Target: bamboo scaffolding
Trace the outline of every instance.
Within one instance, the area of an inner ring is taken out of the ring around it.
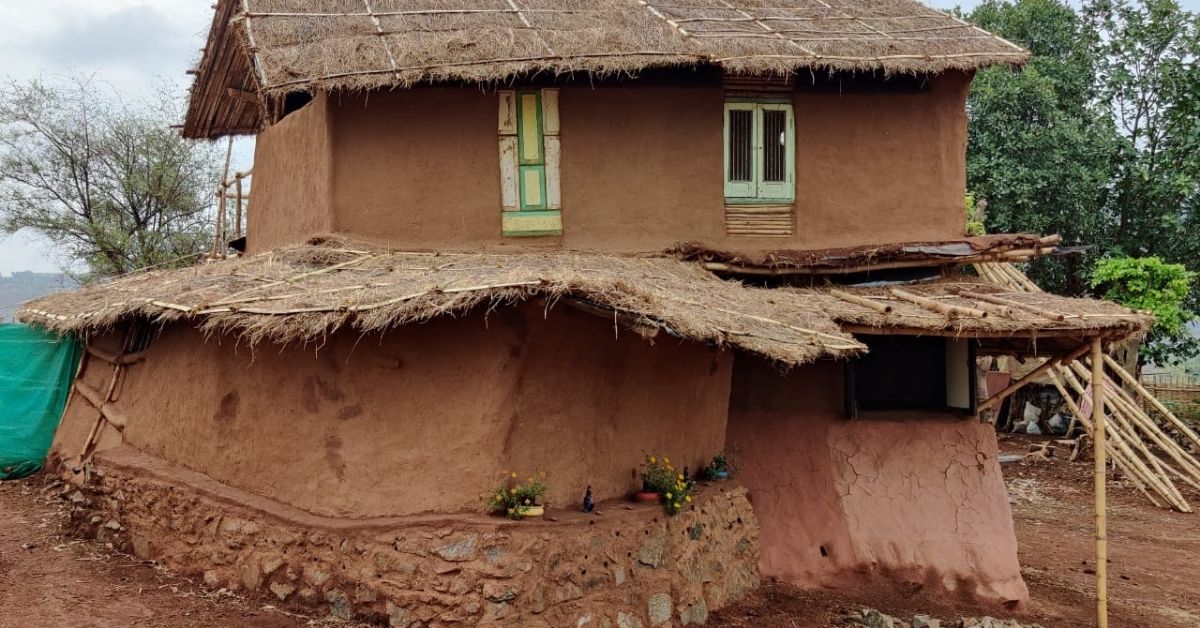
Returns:
[[[1075,400],[1102,386],[1105,390],[1103,405],[1098,411],[1104,414],[1107,442],[1104,453],[1120,470],[1152,503],[1186,513],[1194,511],[1176,483],[1181,482],[1195,488],[1200,486],[1200,460],[1184,445],[1189,445],[1200,452],[1200,436],[1157,399],[1112,357],[1102,353],[1097,357],[1065,360],[1042,369],[1063,396],[1073,416],[1068,431],[1073,430],[1076,420],[1095,442],[1099,442],[1095,419],[1084,415]],[[1034,293],[1043,291],[1009,263],[979,263],[975,267],[981,277],[1012,290]],[[1016,301],[978,293],[965,294],[961,296],[995,303],[1002,300],[1007,305],[1062,320],[1066,315]],[[1147,406],[1162,417],[1159,422],[1146,411]]]

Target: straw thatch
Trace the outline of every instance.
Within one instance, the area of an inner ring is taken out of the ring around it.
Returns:
[[[1029,234],[995,234],[942,241],[895,243],[814,250],[780,250],[751,254],[713,249],[699,243],[687,243],[676,246],[670,252],[684,259],[702,261],[712,271],[756,275],[830,275],[898,268],[934,267],[947,264],[958,265],[994,261],[1023,261],[1029,258],[1053,253],[1061,238],[1055,235],[1045,237]]]
[[[253,131],[252,93],[275,97],[296,91],[384,88],[438,81],[496,82],[521,75],[583,73],[602,75],[633,72],[655,67],[708,65],[739,75],[787,75],[801,69],[927,73],[1024,62],[1028,52],[1004,40],[913,0],[778,0],[766,3],[747,0],[387,0],[220,0],[194,90],[184,135],[196,137]]]
[[[818,307],[798,300],[777,300],[773,292],[721,280],[694,264],[666,258],[615,257],[593,254],[463,254],[399,253],[359,248],[337,241],[319,245],[300,246],[241,259],[220,261],[182,270],[146,272],[33,301],[17,314],[22,320],[64,333],[96,333],[135,317],[157,322],[190,321],[206,331],[236,333],[250,341],[269,340],[279,343],[317,339],[341,327],[370,333],[441,316],[462,314],[540,297],[550,306],[565,300],[645,334],[661,332],[711,345],[736,347],[789,365],[856,352],[865,347],[837,327]]]
[[[1065,297],[1042,292],[1034,293],[1013,290],[966,275],[926,283],[861,287],[787,288],[824,310],[846,330],[857,334],[888,333],[998,339],[1041,339],[1047,343],[1036,352],[1050,354],[1067,350],[1098,334],[1115,340],[1143,333],[1152,323],[1152,316],[1108,301]],[[992,347],[1019,348],[1022,353],[1032,351],[1027,342],[1015,343],[990,343]]]

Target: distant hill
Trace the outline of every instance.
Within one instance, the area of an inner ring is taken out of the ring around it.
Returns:
[[[0,274],[0,322],[12,322],[15,314],[22,302],[55,292],[76,287],[78,284],[64,273],[47,273],[27,271],[17,271],[7,276]]]

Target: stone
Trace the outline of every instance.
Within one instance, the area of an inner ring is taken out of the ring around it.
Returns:
[[[625,582],[626,578],[625,568],[622,566],[614,566],[613,571],[614,581],[617,586],[621,585]]]
[[[148,560],[152,558],[152,548],[150,540],[147,537],[140,534],[130,534],[130,540],[134,555],[143,560]]]
[[[857,621],[865,628],[896,628],[895,618],[880,612],[874,609],[864,609]]]
[[[110,530],[119,531],[121,528],[121,524],[115,520],[108,520],[104,525],[104,527]]]
[[[912,628],[941,628],[941,624],[940,620],[933,618],[928,615],[921,614],[914,616],[912,622],[911,621]]]
[[[583,596],[583,592],[580,587],[572,582],[569,581],[559,586],[555,593],[556,600],[560,603],[580,598]]]
[[[330,604],[330,614],[339,619],[348,620],[352,619],[354,614],[352,606],[349,599],[340,591],[336,589],[332,589],[326,593],[326,599]]]
[[[490,620],[497,620],[506,618],[512,614],[512,608],[510,604],[506,602],[496,603],[488,602],[485,612],[485,619]]]
[[[649,567],[656,568],[662,564],[666,553],[666,538],[661,532],[650,535],[638,551],[637,558],[638,562]]]
[[[581,628],[588,625],[592,624],[593,620],[593,616],[589,613],[586,613],[578,618],[575,623],[576,628]]]
[[[490,581],[484,583],[483,588],[483,594],[484,598],[492,602],[505,602],[513,600],[517,597],[517,591],[513,585],[509,583],[505,583]]]
[[[708,610],[706,602],[702,597],[699,600],[685,608],[679,612],[679,618],[680,624],[685,626],[693,624],[702,625],[706,623],[708,618]]]
[[[419,624],[420,620],[412,614],[410,610],[396,605],[392,602],[388,601],[385,607],[386,612],[388,616],[388,625],[392,628],[409,628]]]
[[[294,585],[287,583],[280,582],[270,583],[268,588],[280,601],[284,601],[297,589]]]
[[[476,557],[478,546],[479,538],[477,534],[469,534],[461,537],[448,543],[436,548],[434,552],[443,559],[452,562],[462,562],[472,560]]]
[[[320,596],[318,592],[309,587],[301,587],[297,593],[298,598],[306,604],[313,605],[320,601]]]
[[[617,617],[617,624],[618,628],[644,628],[643,622],[634,614],[623,612],[618,612]]]
[[[671,597],[666,593],[659,593],[650,597],[647,604],[648,610],[648,616],[651,626],[658,626],[670,622],[673,613]]]
[[[241,568],[241,582],[248,591],[255,591],[259,589],[262,583],[262,576],[258,562],[253,558],[246,561]]]
[[[315,588],[319,588],[327,582],[331,576],[330,572],[325,571],[318,566],[314,565],[306,565],[303,570],[303,575],[304,581]]]
[[[284,563],[283,557],[277,556],[269,556],[263,559],[261,566],[263,575],[268,576],[270,575],[280,568]]]
[[[206,570],[203,575],[203,579],[205,584],[210,587],[217,587],[219,584],[219,578],[217,573],[213,570]]]
[[[532,613],[537,614],[544,612],[547,607],[545,597],[545,593],[543,588],[540,584],[535,586],[533,590],[528,595],[526,601]]]

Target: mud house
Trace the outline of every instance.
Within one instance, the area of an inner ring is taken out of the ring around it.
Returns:
[[[651,2],[628,0],[337,1],[219,0],[183,132],[194,139],[257,134],[252,188],[245,213],[222,215],[219,259],[183,270],[145,272],[36,301],[20,313],[29,322],[86,338],[89,351],[51,452],[73,483],[80,525],[216,585],[268,592],[289,603],[328,604],[337,615],[387,616],[393,625],[464,622],[515,625],[647,625],[700,623],[771,575],[811,587],[893,583],[1010,604],[1026,599],[992,430],[979,420],[973,363],[980,354],[1079,355],[1093,338],[1116,339],[1138,332],[1148,321],[1113,304],[1007,291],[958,270],[963,264],[1026,259],[1053,251],[1056,239],[1027,235],[964,236],[966,97],[974,69],[991,64],[1019,65],[1027,53],[1003,40],[909,0]],[[643,452],[664,452],[695,470],[723,449],[740,453],[735,480],[702,488],[692,507],[669,519],[659,508],[623,506]],[[545,470],[550,482],[548,519],[515,523],[478,514],[480,496],[505,469]],[[605,515],[574,512],[589,484]],[[228,255],[223,242],[241,235],[242,255]]]

